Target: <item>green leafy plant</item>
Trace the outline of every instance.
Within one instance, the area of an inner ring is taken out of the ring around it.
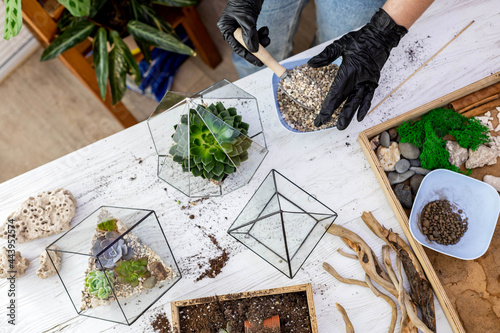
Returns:
[[[401,142],[407,142],[412,144],[421,149],[420,161],[423,168],[430,170],[440,168],[448,169],[453,171],[460,172],[459,168],[450,164],[448,160],[449,154],[446,148],[446,141],[442,138],[448,134],[454,136],[459,145],[464,148],[476,149],[481,145],[490,142],[488,134],[489,130],[486,126],[482,125],[479,120],[472,118],[468,118],[450,109],[444,109],[440,108],[432,110],[423,116],[420,120],[407,122],[400,125],[397,130],[401,138]]]
[[[232,333],[232,329],[230,324],[228,321],[226,328],[224,329],[225,328],[220,328],[218,332],[219,333]]]
[[[98,230],[105,231],[117,231],[117,227],[116,220],[114,219],[109,219],[102,222],[97,225]]]
[[[106,299],[112,294],[112,290],[114,278],[114,273],[111,271],[103,271],[95,270],[88,273],[85,279],[85,286],[87,287],[88,291],[91,295],[95,296],[101,299]]]
[[[238,115],[235,108],[226,108],[219,102],[215,105],[211,104],[207,107],[198,107],[198,112],[192,108],[189,113],[189,123],[187,115],[182,115],[180,124],[174,126],[176,132],[172,135],[174,143],[169,152],[174,161],[182,165],[183,171],[189,171],[195,176],[210,180],[217,183],[236,171],[236,167],[248,159],[248,150],[253,142],[246,136],[250,125],[242,121],[242,116]]]
[[[141,259],[134,260],[120,261],[117,265],[114,271],[116,275],[117,281],[121,283],[127,283],[134,287],[138,285],[138,281],[139,277],[147,278],[152,274],[147,270],[148,258],[139,258]]]
[[[141,75],[137,63],[130,50],[121,37],[131,34],[147,62],[151,62],[151,45],[172,52],[190,55],[195,55],[194,51],[180,41],[171,25],[163,18],[157,14],[153,8],[153,4],[176,7],[191,6],[198,4],[198,0],[58,0],[66,9],[58,23],[59,34],[50,45],[46,48],[41,57],[41,61],[50,60],[79,44],[89,37],[93,38],[93,61],[100,92],[102,99],[106,98],[107,85],[109,81],[113,105],[121,100],[126,90],[126,76],[131,73],[138,85],[141,80]],[[5,0],[5,15],[4,38],[8,40],[18,34],[22,25],[21,0]]]

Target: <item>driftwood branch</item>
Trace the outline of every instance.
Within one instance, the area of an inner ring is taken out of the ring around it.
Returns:
[[[325,262],[323,264],[323,268],[340,282],[347,284],[357,285],[368,288],[376,295],[374,296],[380,297],[386,301],[390,305],[392,309],[391,322],[389,328],[388,333],[394,332],[396,321],[397,323],[397,308],[395,302],[388,296],[381,292],[373,286],[369,277],[368,274],[365,274],[365,281],[361,281],[354,279],[345,278],[340,275],[332,266]]]
[[[363,212],[362,219],[368,228],[376,235],[387,243],[396,253],[401,260],[405,271],[409,281],[412,300],[420,309],[422,313],[422,320],[431,331],[436,332],[436,324],[434,304],[434,298],[432,288],[418,260],[415,255],[411,250],[408,244],[396,233],[383,227],[375,218],[371,212]]]
[[[343,250],[339,248],[338,250],[337,248],[337,252],[343,256],[348,258],[357,260],[359,258],[354,254],[352,254],[344,252]]]
[[[341,314],[346,326],[346,333],[353,333],[355,332],[352,324],[345,310],[340,304],[336,303],[335,304],[337,309],[340,313]]]
[[[375,254],[362,238],[353,232],[337,224],[333,224],[328,230],[329,233],[342,238],[356,253],[360,264],[363,269],[370,277],[370,278],[396,297],[398,296],[397,290],[391,281],[389,277],[379,262]]]

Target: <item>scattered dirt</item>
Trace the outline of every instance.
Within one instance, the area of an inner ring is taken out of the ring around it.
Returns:
[[[183,333],[193,332],[202,333],[218,333],[219,328],[226,328],[228,323],[231,326],[232,332],[244,333],[244,322],[247,320],[255,326],[249,333],[276,333],[276,330],[262,327],[262,321],[275,315],[280,315],[280,324],[281,328],[280,333],[302,333],[311,332],[306,293],[304,292],[291,293],[267,296],[263,296],[240,299],[241,295],[236,293],[235,299],[188,306],[180,308],[180,328]]]
[[[158,333],[170,333],[172,332],[169,320],[164,312],[161,312],[157,314],[156,315],[151,323],[152,326],[154,331]]]
[[[223,252],[219,256],[212,258],[208,260],[209,266],[202,274],[197,277],[195,281],[197,282],[207,277],[214,278],[221,273],[222,269],[226,264],[229,259],[230,255],[229,251],[226,249],[221,247],[214,235],[206,233],[201,226],[197,225],[198,228],[208,237],[218,250]],[[201,270],[202,265],[199,262],[198,266]]]
[[[430,240],[445,245],[452,245],[457,243],[468,229],[468,218],[462,219],[461,215],[463,212],[460,208],[458,212],[454,212],[454,206],[447,200],[436,200],[427,204],[422,211],[420,219],[422,231]]]
[[[191,219],[194,219],[195,217],[196,216],[192,214],[188,217]]]

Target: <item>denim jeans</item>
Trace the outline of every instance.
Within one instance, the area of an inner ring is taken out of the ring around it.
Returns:
[[[315,45],[328,41],[360,27],[368,23],[371,17],[378,9],[382,7],[386,0],[314,0],[316,7],[316,26]],[[269,36],[271,40],[271,44],[266,48],[277,61],[280,61],[291,56],[293,45],[293,40],[299,24],[301,12],[309,0],[265,0],[257,22],[257,29],[263,26],[268,26],[270,30]],[[232,59],[240,77],[243,77],[262,69],[262,67],[253,66],[242,58],[233,53]]]

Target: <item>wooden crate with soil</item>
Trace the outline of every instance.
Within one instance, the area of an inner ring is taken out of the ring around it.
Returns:
[[[311,283],[293,286],[232,294],[171,302],[172,316],[173,332],[196,332],[211,333],[226,332],[295,333],[318,333]],[[264,321],[277,315],[279,316],[280,330],[268,327]],[[247,326],[254,326],[245,331],[245,321]]]
[[[382,155],[376,146],[380,144],[382,137],[386,146],[399,145],[397,128],[405,122],[419,120],[433,109],[452,107],[467,118],[475,117],[488,127],[492,138],[487,147],[481,149],[481,158],[486,159],[479,163],[477,159],[471,160],[473,155],[477,156],[479,149],[471,155],[469,150],[469,161],[457,152],[451,155],[462,171],[472,177],[482,181],[487,181],[495,187],[495,182],[500,180],[500,165],[497,161],[498,154],[488,155],[493,150],[499,151],[500,141],[500,114],[496,108],[500,105],[500,93],[495,91],[500,87],[500,72],[499,72],[392,119],[362,132],[359,137],[360,144],[411,246],[422,266],[430,282],[448,320],[454,332],[498,332],[500,325],[500,281],[498,277],[498,262],[500,262],[500,223],[498,223],[487,253],[475,260],[460,260],[434,251],[424,247],[412,237],[409,226],[409,217],[413,200],[421,178],[425,177],[426,172],[410,152],[409,158],[401,157],[411,163],[401,162],[391,171],[386,162],[378,160]],[[456,141],[454,137],[447,135],[442,140]],[[415,180],[414,176],[422,175]],[[451,103],[459,100],[459,103]]]

